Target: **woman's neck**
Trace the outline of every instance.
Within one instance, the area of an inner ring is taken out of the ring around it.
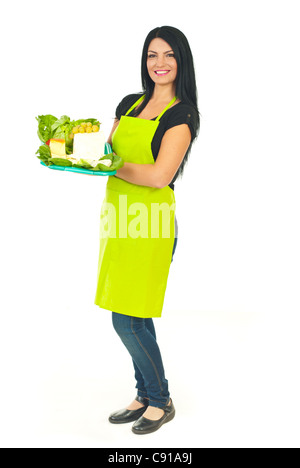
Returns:
[[[154,90],[152,96],[151,95],[151,100],[155,102],[170,102],[174,97],[176,93],[176,85],[174,84],[163,86],[155,84]]]

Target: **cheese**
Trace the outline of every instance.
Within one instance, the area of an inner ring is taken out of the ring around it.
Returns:
[[[73,153],[72,155],[68,155],[67,154],[66,159],[70,160],[73,164],[76,164],[78,161],[78,159],[73,158]]]
[[[65,147],[65,140],[63,139],[50,139],[50,148],[51,156],[54,157],[61,157],[66,156]]]
[[[95,167],[100,163],[108,167],[110,167],[112,165],[112,161],[109,159],[99,160],[95,160],[84,158],[84,161],[89,163],[92,167]]]
[[[73,147],[73,157],[77,159],[80,158],[97,160],[104,156],[105,139],[103,131],[98,132],[88,133],[80,133],[74,134]]]
[[[106,159],[99,161],[100,163],[108,167],[110,167],[112,165],[112,161],[109,159]]]

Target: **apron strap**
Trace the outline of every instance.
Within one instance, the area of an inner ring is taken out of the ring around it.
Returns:
[[[160,119],[163,115],[169,108],[177,99],[177,96],[175,96],[165,108],[161,113],[155,120],[155,121],[159,121]],[[144,94],[143,96],[136,101],[130,108],[126,113],[125,116],[127,116],[138,104],[144,100],[145,96]]]
[[[160,119],[163,115],[176,100],[177,98],[177,96],[175,96],[171,101],[162,112],[156,119],[155,121],[159,121]]]
[[[144,94],[143,96],[136,101],[130,108],[126,113],[125,115],[127,116],[140,102],[144,100],[145,96]]]

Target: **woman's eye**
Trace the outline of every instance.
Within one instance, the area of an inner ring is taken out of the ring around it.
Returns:
[[[169,53],[171,54],[167,54],[166,57],[170,58],[174,58],[175,56],[175,54],[173,53]],[[157,56],[153,54],[149,54],[148,57],[148,59],[151,59],[156,57]]]

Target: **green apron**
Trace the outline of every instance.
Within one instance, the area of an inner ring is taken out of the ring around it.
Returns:
[[[106,188],[106,195],[101,209],[100,232],[100,245],[98,265],[98,275],[95,304],[102,308],[126,315],[144,318],[157,317],[161,316],[174,243],[175,229],[175,198],[173,190],[168,186],[161,189],[133,184],[114,176],[109,176]],[[127,162],[139,164],[154,164],[151,143],[162,116],[175,101],[176,97],[172,100],[155,121],[127,116],[146,96],[142,96],[121,118],[118,126],[112,136],[113,151]]]

